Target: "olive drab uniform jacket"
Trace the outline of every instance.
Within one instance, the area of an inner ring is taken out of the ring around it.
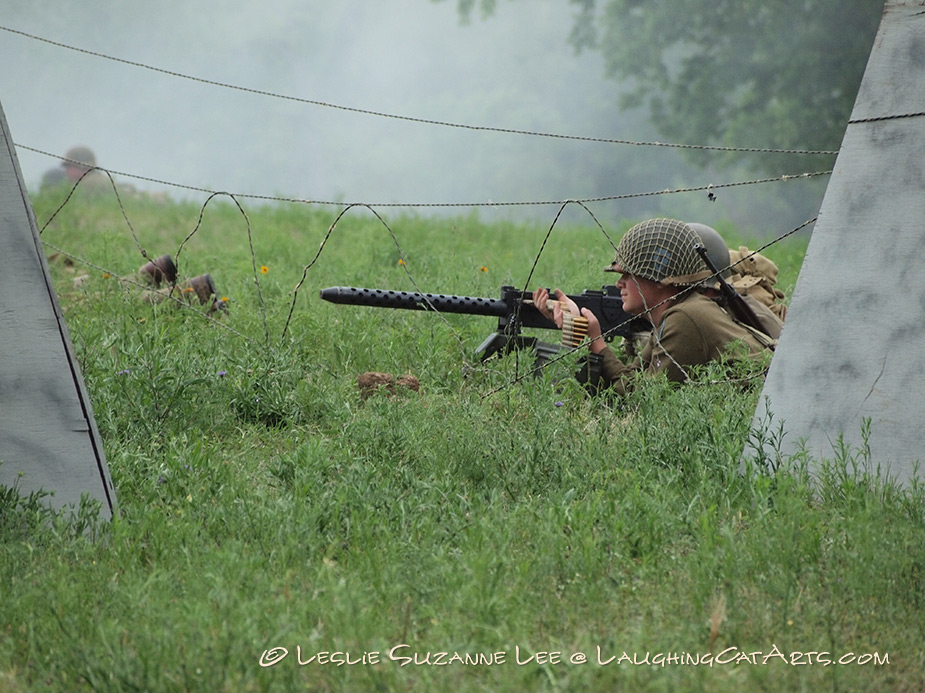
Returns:
[[[591,392],[604,388],[612,388],[621,395],[627,393],[629,377],[639,372],[655,374],[663,373],[673,382],[683,382],[689,379],[689,368],[724,358],[742,357],[743,351],[732,352],[729,348],[737,342],[744,346],[744,355],[751,357],[762,355],[774,347],[774,342],[737,323],[716,301],[695,291],[679,296],[663,314],[661,323],[654,328],[638,357],[628,363],[622,362],[612,350],[608,349],[599,355],[589,354],[576,376]]]

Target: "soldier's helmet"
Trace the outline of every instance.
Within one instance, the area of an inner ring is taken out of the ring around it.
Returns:
[[[88,147],[80,145],[72,147],[67,151],[64,158],[69,161],[61,162],[66,166],[75,165],[70,162],[78,162],[86,168],[92,168],[96,166],[96,159],[92,150]]]
[[[687,223],[698,235],[709,259],[712,264],[719,272],[721,277],[728,278],[732,273],[729,249],[726,243],[719,233],[711,227],[703,224],[692,222]]]
[[[629,229],[617,246],[615,261],[604,270],[630,274],[663,284],[676,285],[695,284],[712,275],[696,250],[701,241],[699,236],[687,223],[672,219],[658,218],[642,222]]]

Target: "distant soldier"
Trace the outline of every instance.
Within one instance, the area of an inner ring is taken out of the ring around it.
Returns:
[[[55,187],[66,182],[67,178],[62,162],[62,165],[47,170],[43,175],[41,184],[41,188],[44,189]]]
[[[203,274],[177,283],[178,271],[171,255],[167,254],[148,261],[134,275],[123,278],[126,284],[130,286],[145,285],[150,288],[143,289],[142,297],[145,302],[155,304],[172,299],[182,300],[191,305],[197,300],[201,306],[208,304],[208,313],[227,310],[226,298],[220,298],[210,274]]]
[[[43,175],[42,188],[60,185],[66,183],[72,186],[80,180],[80,188],[101,191],[110,187],[108,176],[96,168],[97,164],[95,155],[89,147],[83,146],[76,146],[69,149],[62,160],[60,166],[49,170]]]
[[[628,389],[630,377],[639,372],[653,374],[664,373],[670,381],[683,382],[690,379],[690,368],[725,359],[762,356],[774,342],[735,322],[725,309],[694,287],[712,275],[696,249],[702,240],[686,222],[670,219],[652,219],[633,226],[623,237],[617,247],[614,262],[604,270],[621,273],[616,285],[620,289],[624,309],[631,314],[644,316],[652,323],[653,329],[637,357],[626,363],[620,360],[602,338],[600,323],[589,309],[580,310],[559,288],[554,291],[557,300],[547,304],[549,293],[541,287],[533,293],[534,306],[561,328],[565,320],[565,311],[587,320],[588,354],[576,377],[593,393],[608,386],[623,395]]]

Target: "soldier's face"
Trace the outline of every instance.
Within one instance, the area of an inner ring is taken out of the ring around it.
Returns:
[[[627,273],[623,273],[615,285],[620,289],[624,310],[633,315],[640,315],[663,300],[662,293],[663,286],[650,280]]]
[[[644,305],[642,295],[640,291],[641,287],[640,282],[646,281],[628,273],[622,273],[616,285],[620,292],[624,310],[632,314],[637,315],[641,313],[644,309]]]

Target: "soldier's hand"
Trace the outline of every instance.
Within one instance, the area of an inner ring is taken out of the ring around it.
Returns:
[[[549,298],[549,293],[544,287],[539,287],[533,293],[533,302],[536,308],[543,316],[549,320],[554,321],[554,311],[548,306]],[[561,327],[561,323],[557,324]]]
[[[602,338],[602,329],[599,320],[591,310],[587,308],[582,308],[580,314],[588,320],[588,328],[587,336],[590,341],[589,345],[589,349],[592,353],[601,354],[607,347],[605,342]]]
[[[562,311],[567,310],[578,317],[581,313],[576,303],[563,292],[559,289],[554,289],[555,300],[555,304],[553,307],[553,311],[557,316],[557,324],[561,329],[562,323]]]

